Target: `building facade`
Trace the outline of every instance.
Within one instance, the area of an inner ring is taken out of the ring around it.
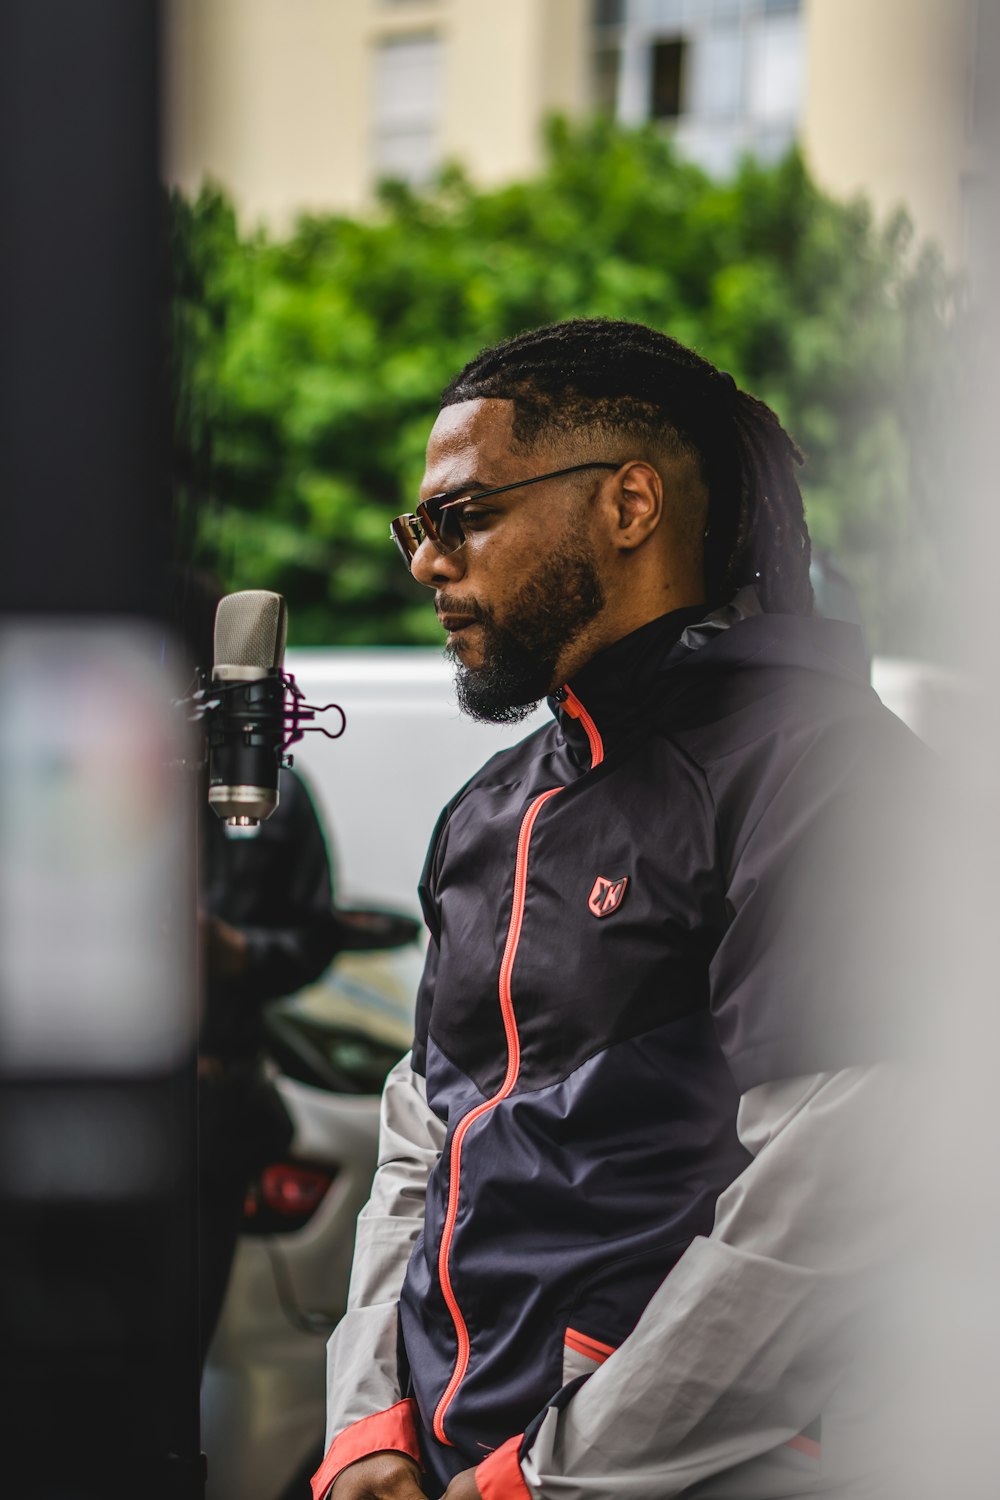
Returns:
[[[166,39],[167,177],[191,193],[207,175],[226,185],[247,219],[284,222],[303,209],[361,210],[370,204],[378,178],[393,175],[420,184],[444,161],[461,161],[480,184],[497,184],[530,174],[541,162],[540,122],[556,111],[578,117],[589,109],[590,0],[335,0],[172,0]]]
[[[251,0],[171,0],[167,31],[167,176],[191,193],[209,176],[230,190],[245,220],[284,225],[302,210],[364,211],[380,178],[393,175],[418,185],[452,159],[484,187],[524,177],[540,166],[543,121],[554,112],[578,117],[600,110],[629,125],[652,121],[675,134],[682,151],[714,173],[726,173],[745,151],[772,160],[798,139],[819,182],[840,196],[864,191],[882,215],[903,204],[954,260],[961,257],[982,174],[974,138],[975,37],[983,0],[503,0]]]

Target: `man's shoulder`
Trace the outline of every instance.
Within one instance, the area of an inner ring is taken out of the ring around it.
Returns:
[[[740,843],[770,806],[781,807],[787,820],[816,816],[822,808],[860,799],[876,810],[880,804],[912,799],[920,787],[932,788],[936,778],[934,753],[884,705],[864,679],[846,679],[797,667],[764,665],[718,676],[685,706],[683,718],[663,725],[661,732],[697,766],[726,839]]]
[[[660,716],[659,731],[671,737],[706,768],[717,762],[738,763],[741,752],[751,761],[763,751],[794,756],[803,744],[831,738],[844,742],[891,746],[900,756],[921,755],[926,749],[908,727],[884,706],[868,682],[858,678],[840,677],[796,666],[765,664],[743,666],[742,670],[707,673],[676,711],[667,710]]]

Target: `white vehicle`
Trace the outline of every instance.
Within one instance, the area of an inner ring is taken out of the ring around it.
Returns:
[[[324,1356],[326,1340],[344,1310],[357,1214],[367,1199],[375,1166],[380,1091],[386,1073],[409,1045],[409,1015],[422,957],[418,943],[396,952],[343,954],[320,983],[273,1007],[267,1019],[269,1052],[282,1096],[296,1126],[288,1156],[265,1167],[248,1191],[244,1221],[225,1302],[207,1360],[202,1387],[202,1446],[208,1461],[207,1495],[213,1500],[307,1500],[308,1478],[321,1457],[324,1422]]]

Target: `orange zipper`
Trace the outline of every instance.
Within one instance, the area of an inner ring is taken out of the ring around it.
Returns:
[[[543,805],[564,788],[555,787],[538,796],[529,806],[522,820],[518,840],[511,916],[499,976],[499,999],[507,1049],[507,1065],[504,1079],[498,1092],[468,1113],[457,1126],[451,1145],[448,1207],[438,1256],[438,1273],[443,1295],[453,1322],[458,1346],[455,1369],[434,1413],[433,1431],[439,1442],[453,1447],[444,1430],[444,1418],[467,1371],[470,1354],[470,1336],[451,1281],[449,1261],[459,1203],[462,1144],[473,1124],[494,1108],[513,1091],[520,1070],[520,1044],[512,993],[511,979],[522,927],[527,888],[528,853],[534,825]],[[594,767],[603,761],[603,743],[592,719],[568,687],[563,705],[572,717],[580,719],[588,738]]]
[[[592,756],[591,770],[601,764],[604,758],[603,742],[593,720],[574,693],[567,686],[563,689],[565,696],[561,706],[571,717],[579,719],[587,736]]]

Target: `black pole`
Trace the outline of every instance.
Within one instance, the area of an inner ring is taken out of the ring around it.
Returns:
[[[38,624],[60,631],[66,680],[101,689],[101,653],[86,629],[101,619],[156,667],[151,644],[163,623],[169,523],[164,442],[162,199],[158,179],[159,6],[151,0],[4,0],[0,18],[0,677],[7,692],[37,703],[11,662],[48,660]],[[58,1028],[79,1025],[72,977],[53,1001],[54,950],[74,941],[64,863],[47,864],[40,844],[11,846],[12,881],[34,862],[53,891],[53,923],[41,903],[38,930],[16,933],[19,958],[0,966],[0,1039],[15,1017],[52,1003],[51,1025],[0,1057],[0,1488],[27,1500],[112,1500],[202,1493],[198,1422],[193,1043],[194,982],[182,949],[192,927],[179,879],[177,910],[156,916],[176,923],[178,957],[150,958],[149,979],[177,1009],[156,1052],[157,1016],[135,1023],[146,999],[140,977],[132,1009],[123,994],[121,1033],[109,1029],[109,1055],[60,1058]],[[28,812],[44,823],[52,804],[38,790],[40,762],[70,811],[44,828],[65,856],[81,856],[80,907],[93,898],[94,869],[112,892],[116,877],[83,772],[59,762],[60,735],[72,752],[74,727],[56,712],[52,740],[33,718],[25,731],[35,760],[4,747],[0,773],[15,810],[22,776]],[[76,638],[88,641],[87,668],[74,679],[70,648]],[[86,852],[72,842],[75,817],[92,825]],[[109,897],[108,974],[117,972],[114,921]],[[137,1061],[126,1067],[118,1036],[129,1038]],[[142,714],[142,673],[135,674],[133,708]],[[172,880],[169,850],[158,878],[164,892]],[[194,912],[194,870],[185,886]]]
[[[161,238],[159,228],[157,89],[158,7],[144,0],[8,0],[0,10],[0,309],[0,391],[0,493],[4,498],[4,545],[0,550],[0,600],[6,610],[158,613],[156,558],[166,514],[159,459]]]

